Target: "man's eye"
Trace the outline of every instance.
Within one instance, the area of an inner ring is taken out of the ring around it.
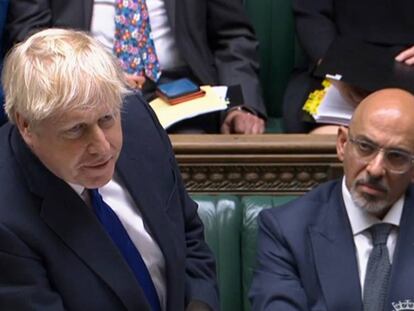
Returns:
[[[359,150],[365,154],[369,154],[373,153],[376,149],[376,147],[371,144],[366,142],[360,141],[359,143],[358,141],[358,146]]]
[[[409,162],[411,160],[410,156],[404,153],[397,151],[392,151],[392,150],[387,153],[387,159],[394,164],[400,164]]]
[[[99,124],[104,127],[107,127],[112,125],[115,119],[116,118],[112,115],[107,115],[99,119]]]
[[[83,124],[79,124],[65,131],[65,135],[70,138],[75,138],[81,136],[82,133],[85,127]]]

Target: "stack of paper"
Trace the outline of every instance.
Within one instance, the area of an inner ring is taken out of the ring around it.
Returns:
[[[344,125],[349,125],[355,107],[351,104],[343,97],[335,86],[331,85],[327,89],[325,94],[322,100],[317,109],[317,112],[313,116],[316,122],[320,123],[324,123]]]
[[[164,129],[166,129],[177,122],[203,114],[227,109],[228,102],[224,99],[223,92],[223,87],[218,87],[216,92],[215,87],[207,86],[200,86],[206,92],[203,97],[196,98],[185,102],[174,105],[168,103],[160,98],[155,99],[149,103],[159,120]]]

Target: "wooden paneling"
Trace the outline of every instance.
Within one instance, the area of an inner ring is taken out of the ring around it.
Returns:
[[[179,164],[185,185],[190,193],[280,194],[300,194],[306,192],[320,183],[338,177],[342,175],[342,167],[336,155],[336,137],[328,135],[310,135],[266,134],[264,135],[170,135],[176,157]]]

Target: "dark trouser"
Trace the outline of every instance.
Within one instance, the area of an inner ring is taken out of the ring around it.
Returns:
[[[306,101],[310,92],[321,87],[321,80],[313,77],[307,72],[294,72],[286,89],[283,102],[283,127],[287,133],[307,133],[316,127],[317,124],[312,121],[306,121],[306,115],[302,109],[302,108]]]

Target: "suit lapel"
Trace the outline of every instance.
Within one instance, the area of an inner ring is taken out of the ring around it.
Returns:
[[[40,216],[53,232],[92,270],[113,290],[128,310],[149,310],[145,297],[136,279],[120,253],[110,238],[103,229],[91,210],[69,185],[49,172],[29,150],[15,130],[12,144],[18,162],[19,162],[31,191],[42,200]]]
[[[167,200],[170,196],[171,187],[164,188],[162,184],[166,178],[162,178],[154,177],[154,172],[150,171],[150,166],[145,163],[150,163],[152,159],[145,159],[139,151],[132,156],[123,151],[117,163],[117,171],[134,200],[142,215],[145,224],[158,244],[163,254],[166,263],[167,295],[168,306],[177,306],[177,304],[183,302],[175,302],[177,298],[182,297],[180,283],[176,280],[181,280],[184,273],[184,265],[179,263],[185,259],[185,251],[182,246],[177,244],[177,239],[173,237],[177,232],[176,226],[169,217],[166,209],[167,205]],[[154,188],[151,178],[156,178],[157,182],[157,189]],[[149,156],[152,152],[144,152]],[[169,172],[162,172],[167,176]],[[132,171],[131,167],[135,168]],[[173,188],[176,188],[176,183]],[[127,143],[124,145],[131,145]]]
[[[322,208],[323,211],[315,226],[310,228],[309,230],[317,272],[328,310],[343,311],[354,310],[352,311],[362,310],[361,288],[360,286],[359,275],[353,238],[351,229],[344,205],[341,193],[341,182],[333,190],[329,200]]]
[[[413,223],[414,215],[414,210],[413,206],[414,202],[413,191],[412,185],[407,192],[404,205],[403,212],[401,218],[398,238],[394,254],[390,283],[389,297],[387,306],[389,310],[393,310],[393,304],[404,303],[409,299],[413,303],[411,307],[414,308],[414,292],[412,284],[414,279],[414,227]]]
[[[75,192],[70,189],[59,189],[67,186],[53,188],[53,194],[49,195],[44,199],[41,212],[41,216],[47,224],[64,242],[69,247],[113,290],[127,308],[129,310],[147,310],[148,306],[145,302],[145,297],[136,279],[120,253],[100,224],[91,210],[81,199]]]

